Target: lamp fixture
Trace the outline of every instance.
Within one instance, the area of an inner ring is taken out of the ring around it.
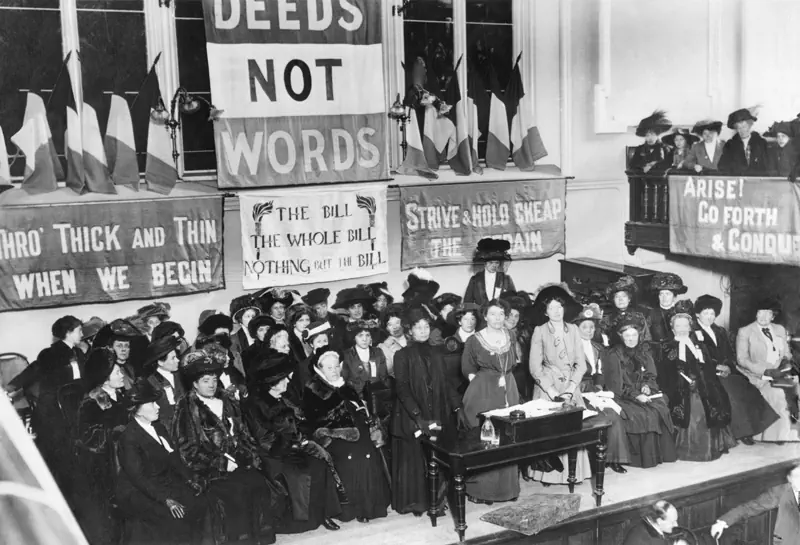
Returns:
[[[406,125],[410,119],[410,115],[407,108],[402,102],[398,93],[394,102],[389,109],[387,116],[398,123],[401,134],[401,139],[400,148],[401,146],[403,160],[405,159],[407,151],[407,145]]]

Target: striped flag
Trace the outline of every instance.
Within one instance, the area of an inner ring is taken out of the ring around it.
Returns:
[[[104,142],[106,157],[112,181],[117,185],[129,185],[133,190],[138,191],[140,181],[136,154],[136,150],[133,127],[130,111],[127,102],[120,95],[112,94],[108,122]]]
[[[509,129],[506,106],[501,97],[501,92],[495,71],[490,68],[490,88],[491,96],[489,126],[485,159],[488,167],[505,171],[510,152]]]
[[[53,131],[61,134],[63,130],[65,134],[65,152],[67,160],[66,185],[78,194],[83,193],[86,187],[83,159],[82,129],[68,67],[71,56],[71,51],[63,62],[62,68],[53,90],[52,95],[46,107],[54,120]]]
[[[89,104],[83,103],[82,121],[83,165],[87,190],[91,192],[111,194],[117,194],[116,189],[110,179],[103,142],[95,109]]]
[[[429,168],[424,154],[417,113],[412,107],[410,110],[410,122],[406,130],[407,136],[407,154],[402,164],[397,171],[400,174],[419,176],[425,177],[431,179],[438,179],[438,175],[434,171]]]
[[[475,172],[482,173],[482,168],[479,164],[479,153],[478,146],[480,135],[480,130],[478,110],[478,103],[487,103],[489,99],[486,92],[485,86],[477,70],[468,70],[468,87],[466,105],[466,112],[468,120],[468,133],[472,159],[472,167]]]
[[[26,161],[24,175],[21,188],[31,194],[38,194],[51,192],[57,190],[57,176],[63,176],[60,163],[55,153],[55,149],[47,120],[44,103],[39,95],[28,92],[26,110],[22,128],[11,137],[11,141],[24,153]]]
[[[11,180],[9,160],[5,140],[4,134],[0,126],[0,185],[6,185],[10,184]]]
[[[506,89],[505,99],[508,110],[508,116],[510,120],[510,138],[512,146],[512,157],[516,166],[521,170],[526,171],[534,170],[536,161],[548,155],[542,141],[539,131],[534,122],[534,117],[529,98],[525,97],[524,87],[519,66],[521,52],[517,59]]]
[[[448,149],[448,162],[450,166],[457,174],[464,175],[470,174],[472,170],[472,160],[468,132],[468,122],[465,101],[461,99],[461,91],[458,79],[458,68],[462,59],[459,59],[445,94],[446,102],[452,105],[450,120],[454,123],[455,133],[452,149]]]

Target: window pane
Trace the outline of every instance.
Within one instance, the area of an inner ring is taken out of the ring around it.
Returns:
[[[77,0],[78,20],[84,101],[95,108],[102,133],[106,130],[111,94],[116,93],[132,104],[148,71],[143,0],[115,0],[97,1]],[[144,171],[147,150],[137,150],[140,172]]]
[[[179,71],[179,83],[191,93],[211,101],[208,62],[202,4],[202,0],[176,0],[176,19]],[[191,115],[181,115],[185,170],[214,170],[216,165],[213,124],[208,121],[208,108],[204,103],[199,111]]]
[[[452,2],[437,0],[418,0],[408,4],[404,13],[404,39],[405,49],[404,54],[406,70],[406,88],[412,86],[411,69],[417,57],[421,57],[426,63],[428,70],[428,80],[425,87],[428,91],[440,97],[444,94],[447,82],[452,74],[454,65],[453,48]]]
[[[488,91],[490,73],[493,69],[497,77],[500,89],[504,90],[508,82],[513,68],[512,13],[512,0],[467,0],[467,40],[468,70],[476,70]],[[488,134],[489,102],[477,102],[480,136],[478,145],[480,158],[485,156],[486,139]]]
[[[36,78],[35,85],[41,88],[44,101],[48,100],[62,63],[62,43],[59,7],[59,0],[0,0],[0,125],[3,131],[10,160],[12,176],[23,176],[25,159],[21,154],[15,159],[18,149],[9,139],[21,128],[26,102],[26,91],[31,87],[32,77]],[[63,135],[54,138],[57,151],[63,155],[64,140]]]

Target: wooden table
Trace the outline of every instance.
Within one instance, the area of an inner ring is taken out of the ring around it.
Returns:
[[[456,532],[463,543],[466,529],[466,496],[465,475],[476,473],[556,453],[568,452],[568,475],[569,491],[573,494],[576,481],[576,469],[578,450],[596,445],[597,470],[595,476],[595,493],[597,507],[601,505],[603,491],[606,452],[607,448],[606,437],[610,423],[601,416],[585,419],[581,430],[503,446],[492,446],[480,440],[480,429],[476,428],[460,436],[441,436],[435,441],[422,437],[422,442],[428,456],[429,511],[432,527],[437,525],[436,507],[440,466],[448,468],[455,493]]]

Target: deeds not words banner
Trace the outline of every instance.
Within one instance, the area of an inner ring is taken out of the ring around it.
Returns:
[[[6,206],[0,214],[0,311],[141,299],[209,291],[223,288],[223,208],[221,196],[206,197],[153,199],[146,202],[118,202],[104,201],[46,206]]]
[[[402,269],[472,262],[474,250],[481,238],[503,238],[511,243],[510,253],[514,259],[540,259],[565,251],[565,210],[566,182],[564,178],[515,182],[454,184],[449,185],[401,187]]]
[[[369,0],[203,0],[212,102],[223,112],[215,127],[215,135],[219,186],[228,188],[297,185],[312,183],[379,180],[388,178],[385,134],[387,121],[382,67],[381,18],[382,2]]]
[[[800,265],[800,186],[784,179],[719,177],[669,176],[670,212],[670,252],[730,260],[760,263]]]

